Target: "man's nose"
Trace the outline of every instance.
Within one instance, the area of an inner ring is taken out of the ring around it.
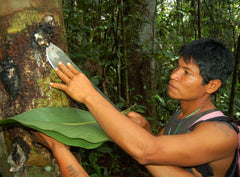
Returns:
[[[179,68],[175,68],[170,76],[170,78],[174,80],[178,80],[180,76],[181,72],[181,69]]]

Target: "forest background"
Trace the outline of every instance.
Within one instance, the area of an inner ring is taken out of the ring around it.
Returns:
[[[213,100],[217,107],[227,114],[238,118],[240,113],[239,84],[239,67],[238,63],[239,59],[239,0],[174,0],[170,1],[164,0],[130,0],[126,1],[122,0],[89,0],[79,1],[63,0],[64,19],[68,48],[68,53],[70,57],[83,71],[91,80],[96,85],[120,108],[124,110],[130,107],[135,111],[142,113],[151,123],[155,133],[164,126],[171,114],[175,111],[178,106],[178,102],[168,97],[167,88],[170,74],[175,67],[180,47],[189,42],[196,39],[208,37],[212,37],[220,39],[234,54],[236,66],[233,75],[219,92],[214,95]],[[115,144],[105,144],[98,149],[89,151],[87,150],[81,150],[82,164],[92,176],[145,176],[149,175],[144,168],[140,166],[123,152]]]
[[[239,58],[238,52],[239,48],[239,0],[228,0],[224,1],[216,0],[179,0],[173,1],[159,0],[155,1],[149,0],[128,1],[118,0],[92,0],[76,1],[64,0],[63,5],[65,25],[69,55],[92,81],[96,85],[119,107],[123,110],[132,107],[134,111],[140,112],[150,121],[155,133],[164,126],[170,116],[177,109],[178,103],[167,96],[167,88],[170,74],[174,68],[178,57],[178,51],[180,47],[189,42],[196,39],[208,37],[213,37],[222,40],[225,45],[233,51],[236,62],[235,70],[233,75],[219,92],[215,94],[213,99],[217,107],[227,114],[238,118],[240,111],[239,86],[239,68],[238,64]],[[98,149],[86,152],[85,150],[81,151],[82,163],[91,175],[115,176],[142,176],[147,175],[147,172],[117,147],[112,144],[105,144]]]
[[[44,28],[45,15],[53,14],[57,24],[49,22],[50,28],[46,28],[56,45],[65,51],[98,88],[104,92],[121,110],[131,110],[141,113],[152,124],[152,130],[156,135],[179,105],[178,101],[172,99],[168,96],[167,91],[170,75],[177,63],[178,57],[178,51],[182,46],[195,39],[210,37],[219,38],[233,53],[236,63],[232,76],[227,82],[213,97],[214,104],[226,114],[238,119],[240,114],[239,81],[240,40],[239,29],[239,0],[233,0],[102,0],[54,0],[50,1],[28,0],[0,0],[1,4],[0,38],[1,43],[0,48],[0,74],[1,78],[0,87],[0,120],[7,118],[38,107],[61,106],[59,107],[72,106],[75,102],[62,92],[49,87],[49,82],[59,80],[46,58],[45,50],[37,45],[33,38],[40,31]],[[26,149],[31,149],[28,161],[14,175],[23,176],[61,176],[56,162],[48,150],[32,140],[32,136],[25,129],[14,127],[7,130],[0,128],[0,176],[10,176],[7,163],[7,154],[17,146],[23,147],[26,153],[20,156],[28,156]],[[71,151],[92,177],[138,177],[151,176],[144,167],[140,165],[112,142],[107,142],[95,149],[87,149],[76,147],[71,147]],[[85,109],[84,105],[76,103],[74,106]],[[52,27],[56,28],[53,36]],[[63,21],[62,14],[64,15],[64,26]],[[69,118],[69,114],[65,117]]]

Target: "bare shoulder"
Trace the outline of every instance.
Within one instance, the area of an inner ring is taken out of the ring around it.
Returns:
[[[200,124],[193,130],[193,132],[191,133],[195,134],[195,133],[200,135],[206,139],[207,140],[213,141],[213,143],[209,143],[213,146],[217,146],[221,145],[221,147],[228,149],[231,151],[232,149],[236,149],[236,147],[238,143],[238,137],[237,133],[232,126],[221,122],[204,122]]]
[[[194,130],[188,133],[176,135],[169,135],[157,136],[153,144],[150,149],[151,149],[152,158],[148,161],[153,162],[161,165],[164,161],[164,165],[185,166],[195,166],[207,163],[216,161],[221,159],[225,159],[233,157],[238,144],[238,136],[235,130],[229,126],[223,123],[217,122],[204,122],[196,126]]]
[[[211,131],[215,131],[216,133],[220,133],[225,137],[232,137],[237,136],[237,132],[234,129],[230,124],[223,123],[221,122],[214,121],[212,122],[204,122],[200,124],[196,127],[194,131],[205,131],[207,129]]]
[[[221,132],[225,134],[226,137],[237,135],[236,131],[229,125],[228,125],[224,123],[218,122],[213,122],[213,126],[220,130]]]
[[[208,161],[213,170],[215,175],[217,176],[221,176],[226,173],[226,172],[229,168],[235,155],[236,150],[238,143],[238,135],[234,128],[227,124],[219,122],[204,122],[200,124],[199,124],[192,133],[198,135],[196,136],[200,135],[205,138],[206,143],[205,144],[205,148],[206,148],[204,152],[206,156],[204,158],[208,157]]]

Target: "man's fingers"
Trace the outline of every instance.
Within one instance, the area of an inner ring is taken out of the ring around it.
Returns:
[[[79,74],[80,73],[72,64],[68,63],[67,62],[67,66],[70,71],[74,74]]]
[[[66,84],[70,82],[70,80],[69,76],[68,76],[64,73],[58,68],[55,68],[55,71],[57,74]]]
[[[50,83],[50,86],[54,88],[62,90],[66,92],[67,88],[68,87],[64,84],[60,83]]]
[[[130,118],[135,118],[139,116],[139,114],[133,111],[132,111],[128,113],[127,112],[127,116]]]
[[[59,67],[63,73],[71,79],[72,77],[73,79],[74,74],[74,72],[73,74],[71,70],[69,70],[69,68],[65,66],[62,62],[60,62],[58,63]]]

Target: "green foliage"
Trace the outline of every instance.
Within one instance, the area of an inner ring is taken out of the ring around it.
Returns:
[[[134,105],[134,110],[145,114],[147,118],[151,123],[155,134],[161,129],[178,106],[178,101],[169,98],[167,91],[169,77],[176,64],[180,47],[189,42],[198,38],[200,30],[202,37],[215,37],[221,39],[233,52],[236,48],[236,43],[239,31],[239,2],[235,0],[226,1],[216,0],[209,0],[201,1],[200,15],[201,23],[198,27],[198,20],[197,1],[190,0],[180,1],[174,1],[158,0],[156,10],[156,33],[155,37],[151,39],[154,45],[154,49],[147,53],[149,44],[144,45],[140,44],[138,38],[143,23],[146,22],[142,14],[147,9],[145,8],[146,2],[141,0],[137,1],[113,1],[109,0],[101,1],[94,0],[90,1],[70,0],[64,0],[64,13],[69,53],[71,58],[105,94],[123,110]],[[153,59],[156,61],[156,75],[153,80],[149,80],[141,86],[136,85],[129,88],[129,83],[137,81],[127,78],[131,68],[146,60]],[[218,108],[228,114],[231,90],[231,78],[222,89],[212,97]],[[91,170],[95,175],[110,173],[109,169],[101,169],[94,160],[102,159],[102,152],[98,151],[92,151],[91,159],[88,165],[95,168]],[[147,98],[137,92],[137,87],[143,87],[147,89],[147,85],[155,83],[157,89],[151,92]],[[234,109],[234,116],[240,115],[239,83],[237,82]],[[108,153],[111,157],[114,154],[119,154],[115,148],[113,151]],[[151,110],[143,103],[146,102],[153,106]],[[130,103],[128,96],[131,96]],[[155,112],[149,116],[152,111]],[[89,159],[83,158],[84,161]]]
[[[85,169],[87,170],[91,177],[102,177],[123,176],[143,176],[150,177],[151,175],[142,167],[134,160],[130,157],[116,145],[110,142],[105,143],[96,149],[92,150],[80,149],[72,149],[73,152],[80,152],[79,159],[78,159],[84,168]]]

